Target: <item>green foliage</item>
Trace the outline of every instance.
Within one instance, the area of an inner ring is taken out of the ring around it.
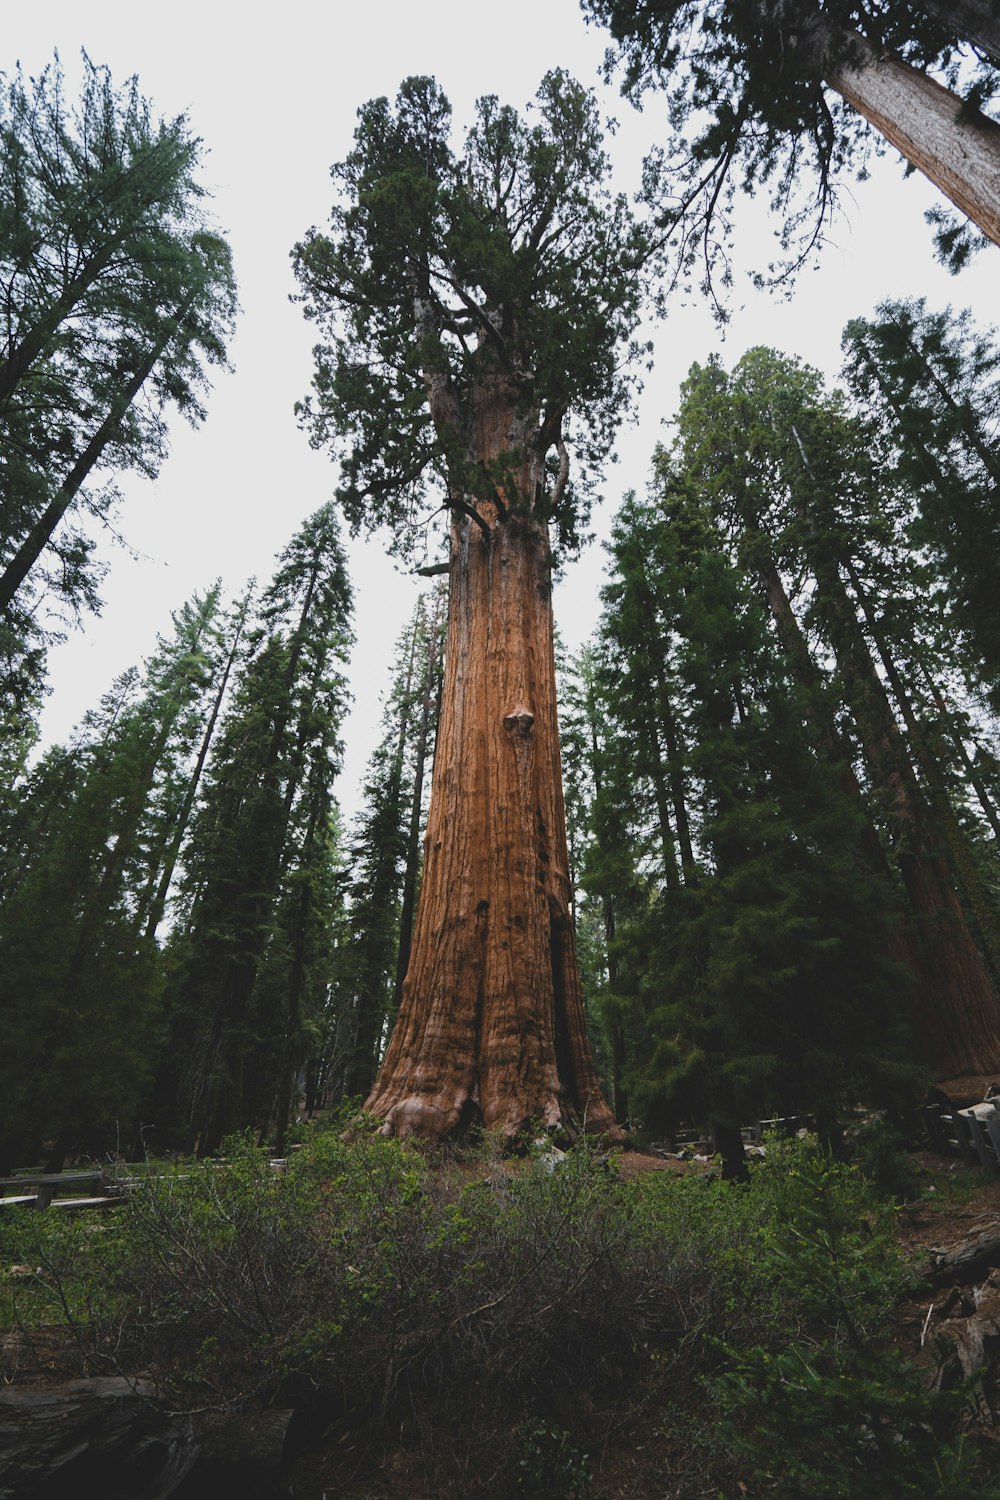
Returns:
[[[6,1037],[0,1068],[0,1158],[23,1165],[38,1160],[44,1139],[57,1138],[57,1155],[70,1149],[106,1152],[134,1141],[140,1100],[157,1042],[162,971],[147,919],[183,799],[192,744],[204,718],[219,600],[217,588],[176,612],[172,636],[162,640],[143,670],[126,673],[84,721],[72,748],[52,748],[21,784],[16,814],[2,833],[3,898],[0,902],[0,954]]]
[[[862,808],[845,794],[844,777],[832,769],[819,699],[761,605],[766,582],[749,559],[750,510],[722,522],[715,495],[739,493],[742,477],[723,422],[715,369],[691,378],[681,420],[685,450],[658,458],[656,485],[645,504],[631,496],[623,505],[612,540],[613,566],[601,625],[603,782],[594,802],[594,846],[588,853],[583,882],[616,903],[614,996],[631,992],[631,1093],[638,1115],[659,1129],[680,1118],[733,1127],[770,1113],[831,1111],[896,1088],[908,1041],[896,1021],[906,973],[888,961],[890,900],[864,862]],[[752,412],[739,411],[739,440],[756,441]],[[760,474],[760,487],[770,493],[771,476]]]
[[[1000,469],[997,425],[1000,418],[1000,353],[995,330],[979,331],[969,312],[931,312],[922,300],[882,302],[871,319],[852,319],[844,330],[845,378],[862,417],[870,424],[871,441],[880,445],[884,464],[907,486],[911,509],[905,519],[907,541],[914,552],[934,560],[927,572],[946,618],[951,651],[992,695],[994,708],[1000,701],[1000,642],[994,605],[995,583],[989,561],[1000,539],[1000,514],[997,503]]]
[[[223,363],[236,308],[230,249],[205,219],[197,173],[201,150],[184,117],[158,122],[134,79],[115,89],[108,72],[84,56],[82,92],[77,102],[67,101],[59,56],[36,79],[0,78],[0,273],[5,290],[0,325],[0,463],[4,500],[0,542],[0,599],[6,611],[4,627],[20,645],[21,661],[2,643],[11,665],[0,689],[16,699],[31,688],[40,631],[36,606],[51,590],[56,628],[61,614],[97,605],[93,542],[81,520],[85,514],[106,517],[118,494],[107,476],[132,467],[155,476],[166,447],[165,409],[173,404],[194,422],[202,418],[207,366]],[[73,524],[60,524],[71,507]]]
[[[590,1492],[598,1453],[629,1412],[646,1436],[656,1422],[677,1430],[698,1409],[702,1473],[728,1494],[755,1464],[779,1496],[870,1494],[909,1496],[921,1465],[937,1500],[956,1499],[974,1476],[974,1451],[953,1445],[953,1421],[962,1398],[932,1396],[886,1345],[890,1314],[908,1273],[890,1244],[891,1212],[856,1169],[833,1164],[809,1142],[773,1143],[751,1189],[661,1172],[627,1182],[593,1150],[574,1150],[554,1167],[545,1155],[501,1171],[488,1142],[477,1157],[428,1157],[359,1127],[347,1141],[341,1123],[308,1143],[279,1175],[244,1137],[227,1142],[227,1162],[150,1163],[129,1200],[96,1227],[57,1214],[6,1212],[0,1222],[0,1264],[22,1268],[1,1282],[8,1319],[20,1324],[22,1351],[65,1326],[81,1370],[155,1371],[174,1401],[193,1406],[269,1396],[293,1379],[317,1392],[347,1431],[436,1430],[443,1419],[476,1428],[483,1492],[582,1498]]]
[[[836,204],[839,179],[848,173],[865,178],[872,152],[885,148],[872,126],[827,84],[831,66],[857,55],[850,38],[863,36],[877,49],[895,53],[917,70],[935,69],[979,105],[996,93],[1000,73],[986,61],[961,77],[961,21],[938,6],[881,5],[876,12],[851,0],[831,6],[808,0],[766,5],[752,0],[582,0],[586,15],[609,26],[616,46],[607,52],[606,73],[622,63],[624,91],[637,102],[648,89],[661,88],[666,96],[666,145],[647,169],[647,189],[659,203],[662,224],[676,236],[680,271],[701,265],[705,285],[717,297],[731,283],[732,204],[737,187],[749,196],[770,195],[770,209],[780,228],[781,259],[770,267],[770,280],[787,281],[813,255]]]
[[[883,1115],[874,1115],[849,1132],[848,1147],[851,1160],[862,1174],[880,1194],[901,1204],[918,1196],[919,1180],[911,1158],[905,1148],[905,1138],[900,1128]]]
[[[298,408],[314,446],[330,448],[344,465],[338,496],[353,529],[389,526],[394,550],[409,555],[420,537],[414,523],[433,490],[463,515],[503,489],[506,507],[553,521],[564,544],[578,543],[586,522],[589,482],[607,455],[641,353],[632,341],[654,245],[635,220],[624,196],[609,193],[601,123],[593,96],[559,70],[544,78],[530,116],[522,117],[490,95],[478,101],[474,124],[459,152],[451,147],[451,107],[431,77],[404,80],[393,104],[381,97],[361,107],[353,152],[332,172],[339,191],[328,235],[313,228],[293,252],[305,312],[320,328],[312,395]],[[476,391],[510,402],[510,449],[501,454],[478,451]],[[578,488],[567,489],[548,453],[569,443],[581,470]],[[535,493],[519,493],[526,459],[539,475]]]
[[[772,1212],[760,1235],[759,1247],[782,1298],[796,1310],[797,1324],[784,1339],[730,1351],[731,1367],[711,1382],[722,1421],[721,1437],[768,1485],[768,1493],[791,1500],[799,1496],[870,1498],[932,1495],[939,1500],[958,1500],[968,1493],[972,1475],[953,1432],[962,1397],[929,1392],[923,1374],[885,1342],[890,1312],[905,1282],[905,1270],[890,1246],[890,1215],[855,1169],[835,1166],[813,1147],[798,1145],[778,1153],[772,1143],[767,1166]]]
[[[535,1423],[520,1435],[520,1447],[523,1455],[519,1461],[520,1473],[517,1494],[528,1500],[586,1500],[593,1477],[588,1454],[580,1452],[567,1431],[544,1423]]]
[[[347,699],[343,668],[350,645],[351,594],[334,509],[328,504],[311,516],[279,556],[275,577],[259,602],[256,626],[246,637],[184,852],[183,922],[171,945],[169,1003],[172,1038],[159,1086],[172,1142],[214,1152],[224,1136],[254,1120],[288,1116],[288,1081],[307,1051],[305,1026],[322,1008],[328,959],[327,926],[337,902],[333,868],[337,856],[333,785],[341,764],[340,727]]]

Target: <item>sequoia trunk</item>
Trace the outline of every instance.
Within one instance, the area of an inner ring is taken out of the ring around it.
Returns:
[[[480,1122],[511,1143],[530,1128],[599,1133],[619,1142],[623,1137],[601,1095],[586,1036],[570,909],[570,887],[557,727],[549,546],[545,524],[524,513],[506,513],[498,506],[479,506],[487,524],[456,516],[452,536],[451,585],[442,710],[435,756],[423,875],[410,963],[394,1033],[365,1110],[384,1118],[384,1132],[440,1139]],[[529,464],[517,490],[533,494]]]
[[[813,36],[824,57],[819,66],[823,79],[872,124],[915,167],[925,175],[990,239],[1000,245],[1000,123],[972,108],[938,82],[891,54],[884,53],[855,31],[841,39],[831,28],[817,29]]]

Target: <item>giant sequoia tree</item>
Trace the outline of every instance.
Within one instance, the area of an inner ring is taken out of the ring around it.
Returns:
[[[571,542],[585,513],[589,479],[606,452],[628,393],[625,353],[638,316],[647,246],[625,203],[605,188],[607,166],[594,100],[565,74],[548,74],[528,118],[484,97],[460,155],[449,146],[450,107],[432,79],[406,80],[393,106],[384,97],[362,107],[352,155],[333,171],[339,192],[328,235],[312,230],[294,252],[306,313],[321,326],[313,395],[301,409],[315,446],[331,445],[344,464],[339,496],[353,527],[391,526],[397,551],[411,551],[418,517],[433,495],[450,515],[450,606],[445,675],[419,911],[397,1025],[367,1106],[390,1131],[440,1138],[479,1120],[512,1139],[533,1119],[547,1127],[617,1133],[599,1089],[585,1034],[572,926],[556,719],[549,528]],[[569,484],[571,447],[582,473],[578,489]]]

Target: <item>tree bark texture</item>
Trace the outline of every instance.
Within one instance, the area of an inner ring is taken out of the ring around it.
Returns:
[[[1000,123],[963,105],[963,101],[936,81],[893,55],[883,53],[859,33],[849,33],[846,52],[832,30],[816,34],[825,55],[820,67],[824,80],[861,114],[912,164],[933,182],[989,239],[1000,245]]]
[[[619,1142],[623,1136],[601,1094],[586,1035],[570,908],[570,887],[557,722],[549,546],[545,524],[527,513],[478,502],[486,527],[456,514],[452,534],[451,585],[442,710],[434,763],[424,867],[411,959],[393,1036],[365,1110],[383,1118],[383,1133],[442,1139],[480,1122],[512,1144],[529,1128],[577,1134],[581,1129]],[[511,452],[511,409],[501,402],[479,412],[475,448],[480,456]],[[538,465],[529,458],[517,478],[517,494],[532,496]]]

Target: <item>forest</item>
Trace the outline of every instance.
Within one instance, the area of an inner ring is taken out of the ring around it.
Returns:
[[[251,1495],[627,1497],[999,1497],[1000,1182],[929,1147],[928,1099],[953,1123],[1000,1081],[1000,339],[989,315],[905,293],[858,309],[843,329],[837,373],[768,346],[695,350],[674,409],[662,411],[644,486],[614,492],[610,463],[651,361],[647,322],[694,294],[727,319],[742,197],[766,197],[778,232],[770,279],[792,287],[816,257],[841,185],[888,146],[942,193],[930,217],[937,254],[953,272],[1000,245],[1000,18],[991,0],[946,5],[583,0],[586,20],[607,27],[606,82],[667,109],[668,132],[643,162],[638,193],[618,188],[596,91],[556,68],[525,110],[485,93],[462,124],[435,78],[416,74],[359,107],[352,149],[315,188],[320,227],[287,229],[298,304],[314,341],[312,382],[296,408],[303,441],[332,460],[332,494],[289,534],[265,578],[216,580],[176,605],[153,650],[105,687],[64,743],[43,736],[49,653],[101,608],[102,535],[116,525],[126,475],[157,476],[179,419],[206,424],[240,318],[232,248],[210,213],[203,148],[186,117],[160,118],[140,87],[85,56],[82,90],[72,95],[61,62],[0,78],[0,1495],[199,1496],[230,1484]],[[347,541],[369,535],[424,585],[396,645],[357,805],[341,806],[357,601]],[[579,650],[563,646],[552,604],[602,502],[613,511],[592,634]],[[44,1210],[42,1183],[99,1169],[112,1207]],[[65,1451],[30,1402],[46,1390],[86,1437]],[[986,1243],[973,1272],[947,1279],[974,1229]]]

